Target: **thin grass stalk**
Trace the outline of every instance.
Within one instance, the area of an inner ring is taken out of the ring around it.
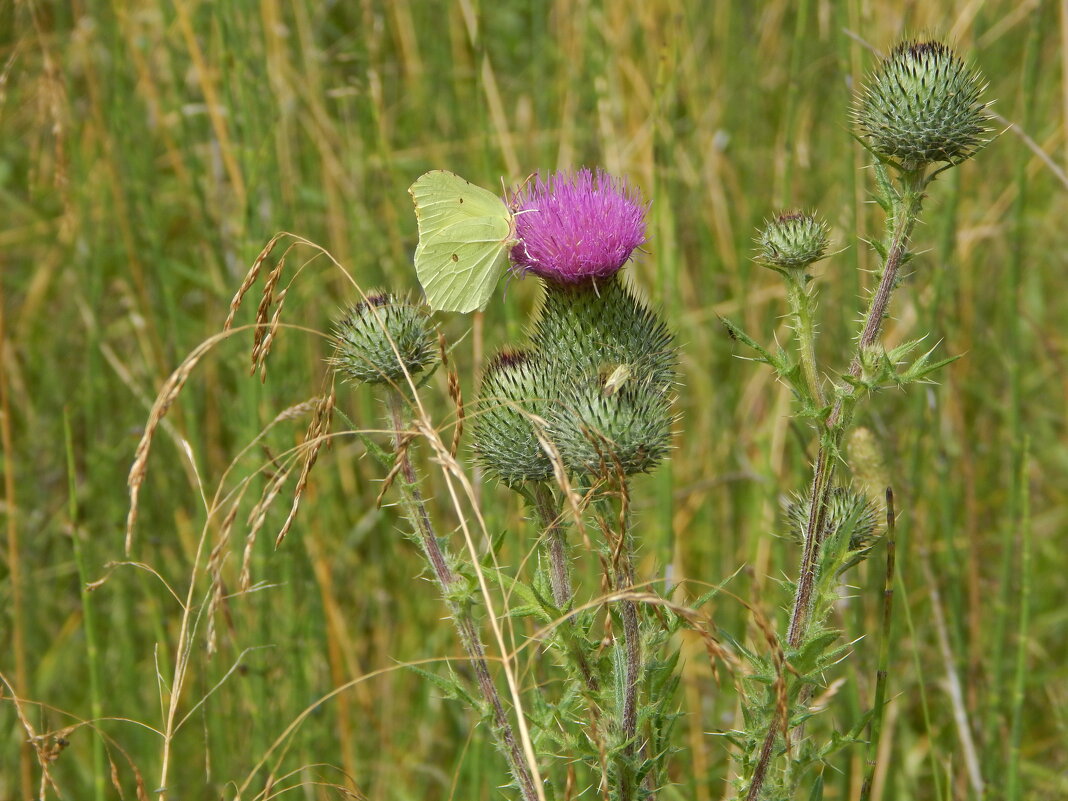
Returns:
[[[404,400],[398,388],[390,387],[387,391],[387,401],[393,427],[396,458],[401,461],[402,489],[405,511],[417,531],[423,551],[438,583],[455,624],[463,647],[471,662],[481,694],[492,710],[495,735],[501,744],[510,768],[525,801],[537,801],[538,793],[521,747],[515,736],[487,664],[484,645],[470,609],[450,597],[459,580],[450,567],[439,543],[417,483],[417,477],[402,442]]]
[[[895,529],[896,520],[893,491],[887,486],[886,493],[886,568],[883,598],[883,609],[881,635],[875,690],[871,720],[869,724],[865,774],[860,795],[860,801],[870,801],[877,765],[877,757],[885,714],[892,626],[896,549]]]
[[[937,736],[938,728],[932,714],[932,706],[928,690],[929,672],[925,670],[921,648],[922,637],[917,630],[912,615],[912,605],[905,577],[911,564],[916,564],[913,552],[919,549],[912,545],[913,526],[909,515],[904,515],[902,525],[896,526],[896,560],[899,567],[896,571],[895,596],[899,599],[905,630],[902,641],[910,644],[913,672],[918,690],[923,736],[934,742]],[[922,427],[917,425],[914,432],[907,474],[914,486],[920,486],[932,455],[931,444]],[[927,760],[933,786],[932,795],[934,799],[945,799],[948,791],[943,787],[941,770],[936,749],[928,749]],[[920,394],[916,392],[914,419],[924,420],[924,410],[928,405]]]
[[[79,581],[79,588],[85,638],[89,685],[90,715],[95,726],[104,716],[101,694],[99,668],[99,652],[96,636],[95,610],[90,598],[88,573],[78,524],[79,516],[75,462],[69,412],[65,408],[63,417],[68,476],[68,511],[72,543]],[[105,768],[103,742],[101,735],[95,732],[92,741],[92,784],[93,798],[97,801],[105,801]]]
[[[0,280],[0,437],[4,458],[4,498],[7,509],[6,515],[7,554],[11,599],[11,627],[12,652],[15,664],[15,692],[22,697],[26,696],[28,689],[25,642],[23,625],[24,607],[24,589],[22,579],[16,493],[14,444],[11,428],[11,410],[8,392],[8,375],[6,371],[5,356],[8,352],[8,346],[5,322],[5,294],[3,290],[4,283]],[[32,760],[29,742],[22,742],[19,751],[19,772],[22,795],[27,798],[33,796]]]
[[[790,62],[785,100],[786,106],[780,133],[780,140],[783,144],[775,149],[784,155],[782,181],[777,194],[777,207],[785,208],[791,205],[793,170],[796,155],[789,143],[796,141],[795,130],[799,92],[799,78],[804,72],[802,65],[802,56],[805,51],[806,37],[806,22],[809,15],[810,0],[800,0],[795,9],[795,22],[791,47]]]
[[[159,801],[166,801],[168,792],[167,785],[173,753],[173,743],[182,722],[177,715],[184,690],[192,648],[193,631],[195,627],[194,612],[194,595],[197,584],[197,577],[207,541],[208,526],[205,525],[198,540],[190,574],[188,589],[182,605],[182,613],[178,638],[175,650],[173,675],[170,685],[163,734],[163,746],[159,785]]]
[[[1019,476],[1015,485],[1020,494],[1016,504],[1020,510],[1019,535],[1020,562],[1019,567],[1019,608],[1016,630],[1015,674],[1013,684],[1010,736],[1005,795],[1005,801],[1017,801],[1020,797],[1020,770],[1023,723],[1023,709],[1026,692],[1032,582],[1032,532],[1027,475],[1030,459],[1030,444],[1029,439],[1024,442]]]
[[[1008,630],[1011,623],[1013,559],[1016,521],[1020,519],[1020,510],[1015,504],[1022,494],[1015,483],[1020,476],[1020,464],[1022,457],[1022,400],[1021,367],[1030,357],[1021,348],[1021,331],[1027,323],[1020,309],[1027,261],[1029,224],[1026,218],[1031,184],[1027,168],[1030,156],[1026,150],[1020,149],[1015,165],[1013,183],[1016,193],[1012,211],[1011,243],[1008,252],[1008,291],[1012,300],[1003,307],[1008,313],[1000,320],[1001,344],[1007,370],[1008,400],[1008,452],[1010,456],[1010,486],[1007,519],[1002,528],[1002,567],[999,580],[1001,590],[995,610],[992,640],[987,651],[993,655],[989,696],[984,729],[984,742],[991,744],[1002,742],[999,734],[1004,718],[1006,660],[1010,652]],[[1040,4],[1033,11],[1021,79],[1023,128],[1028,131],[1035,130],[1035,98],[1041,45],[1043,9]]]

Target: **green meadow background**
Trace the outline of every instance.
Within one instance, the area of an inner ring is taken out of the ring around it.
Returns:
[[[296,482],[289,480],[252,547],[252,592],[238,591],[247,511],[309,426],[308,401],[324,390],[331,321],[359,295],[344,273],[309,245],[290,250],[281,280],[288,293],[264,382],[248,373],[258,284],[236,317],[237,334],[219,340],[193,370],[152,446],[131,553],[124,552],[128,472],[151,405],[166,378],[198,344],[219,333],[241,279],[274,233],[287,231],[323,246],[362,286],[414,291],[415,221],[407,188],[425,169],[448,168],[485,187],[519,183],[535,170],[598,164],[638,185],[651,202],[649,244],[628,270],[633,283],[666,313],[683,346],[677,445],[668,468],[635,484],[644,579],[658,578],[670,562],[681,601],[732,575],[729,597],[706,609],[722,629],[760,642],[743,600],[784,626],[799,549],[783,532],[781,497],[806,485],[811,435],[789,419],[791,395],[726,335],[717,315],[730,316],[765,341],[787,342],[781,282],[751,261],[755,228],[777,209],[819,209],[832,225],[837,254],[819,266],[822,360],[844,370],[874,257],[860,239],[880,231],[864,156],[849,134],[851,91],[883,50],[916,31],[945,37],[987,75],[1001,135],[984,153],[932,184],[913,264],[887,327],[888,342],[928,333],[939,354],[961,354],[934,385],[876,395],[859,420],[875,434],[898,505],[898,582],[877,800],[1068,798],[1068,525],[1066,197],[1068,7],[1052,2],[726,1],[191,0],[19,2],[0,4],[0,441],[3,459],[0,553],[0,799],[156,797],[182,612],[192,579],[191,652],[170,759],[168,798],[500,799],[505,765],[472,715],[404,664],[461,653],[452,628],[393,507],[375,507],[383,476],[343,417],[315,467],[293,530],[274,548]],[[674,778],[666,799],[730,798],[728,745],[720,733],[740,724],[731,675],[714,676],[700,644],[686,638]],[[854,652],[827,680],[829,710],[811,732],[848,729],[872,702],[886,553],[880,547],[854,579],[837,619]],[[469,401],[483,355],[520,336],[540,294],[534,281],[507,280],[481,318],[439,315]],[[208,653],[206,553],[222,535],[210,498],[245,482],[248,499],[219,555],[226,596],[213,608],[216,652]],[[515,567],[530,553],[532,529],[513,496],[487,482],[480,487],[491,530],[509,529],[500,560]],[[857,746],[838,753],[822,772],[824,799],[857,799],[865,754]],[[383,405],[370,391],[338,385],[338,407],[360,429],[381,429]],[[422,394],[448,442],[455,413],[440,371]],[[420,455],[442,532],[456,526],[435,466]],[[40,757],[55,784],[42,790]]]

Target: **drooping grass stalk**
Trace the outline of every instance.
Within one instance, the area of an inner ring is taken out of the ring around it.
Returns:
[[[401,491],[403,507],[417,533],[422,550],[433,572],[455,624],[463,647],[471,662],[481,695],[492,709],[494,734],[501,746],[513,775],[525,801],[537,801],[539,796],[522,749],[515,735],[488,667],[483,643],[469,606],[454,596],[462,584],[450,566],[436,535],[417,483],[416,475],[402,440],[404,399],[399,390],[392,386],[387,389],[387,402],[393,428],[396,457],[401,463]]]
[[[896,520],[893,491],[888,487],[886,491],[886,568],[883,598],[883,610],[881,636],[872,715],[868,731],[868,742],[865,774],[861,790],[860,801],[869,801],[877,765],[877,757],[882,731],[882,725],[885,714],[887,682],[888,678],[895,571],[896,549],[895,528]]]
[[[67,458],[70,530],[79,581],[79,588],[85,635],[89,685],[90,713],[95,727],[104,715],[101,697],[99,667],[99,652],[96,636],[95,613],[88,588],[89,578],[78,523],[79,518],[75,464],[69,413],[64,411],[64,438]],[[102,801],[105,797],[105,763],[102,737],[97,732],[92,739],[92,778],[93,798]]]

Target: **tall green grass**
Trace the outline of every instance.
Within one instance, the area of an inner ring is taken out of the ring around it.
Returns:
[[[530,2],[174,3],[22,3],[3,8],[0,185],[0,425],[5,483],[0,642],[0,798],[32,796],[41,780],[36,753],[55,755],[47,768],[66,798],[111,797],[112,764],[127,797],[157,789],[162,729],[185,597],[206,601],[207,579],[192,566],[202,529],[219,535],[204,509],[231,460],[280,413],[320,392],[329,348],[323,336],[284,327],[273,345],[265,384],[248,375],[249,330],[224,340],[196,368],[153,446],[132,555],[123,553],[127,469],[161,383],[195,346],[219,331],[240,280],[272,234],[286,229],[321,244],[364,285],[414,290],[415,222],[405,188],[426,168],[447,167],[488,188],[560,166],[597,163],[642,185],[653,202],[649,251],[630,269],[639,287],[664,308],[683,345],[682,423],[670,470],[634,486],[648,579],[672,562],[674,581],[718,583],[745,564],[729,588],[784,627],[796,547],[780,533],[779,495],[804,485],[809,455],[787,423],[789,392],[747,361],[716,320],[726,313],[750,331],[785,339],[781,285],[749,262],[755,228],[780,206],[819,207],[846,250],[821,268],[824,355],[844,362],[872,254],[848,232],[877,230],[862,159],[845,123],[853,85],[874,61],[861,39],[882,50],[910,32],[945,34],[988,75],[996,109],[1060,166],[1066,163],[1063,14],[1053,3],[759,2]],[[912,274],[886,331],[891,342],[927,330],[956,361],[928,391],[880,397],[863,423],[877,434],[899,506],[897,592],[886,717],[872,799],[976,799],[974,764],[989,798],[1062,799],[1068,792],[1066,479],[1065,184],[1014,129],[931,191]],[[240,534],[222,570],[229,594],[218,613],[217,654],[205,653],[207,619],[199,618],[170,773],[172,798],[254,797],[304,782],[307,797],[339,798],[335,784],[365,798],[497,798],[504,765],[465,710],[399,664],[460,652],[393,508],[376,509],[380,474],[357,437],[339,437],[320,456],[295,527],[277,551],[271,541],[286,512],[278,507],[253,547],[254,592],[239,594]],[[721,731],[738,724],[729,675],[715,681],[695,642],[684,665],[677,798],[723,798],[728,759]],[[846,730],[873,701],[885,566],[873,558],[840,619],[848,637],[872,632],[843,668],[830,722]],[[444,319],[467,399],[473,397],[480,355],[516,335],[538,295],[531,282],[513,281],[480,321]],[[353,292],[340,272],[307,248],[288,257],[285,323],[325,332]],[[309,422],[294,412],[233,468],[256,497]],[[865,771],[861,747],[824,770],[824,798],[857,798]],[[506,492],[481,488],[497,528],[530,526]],[[721,627],[761,637],[741,603],[710,610]],[[382,412],[367,393],[342,408],[358,427],[374,427]],[[439,424],[451,415],[442,375],[429,386]],[[519,539],[504,543],[501,562],[515,564],[527,554]]]

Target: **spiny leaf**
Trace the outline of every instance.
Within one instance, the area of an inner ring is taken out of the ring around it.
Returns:
[[[452,700],[459,700],[484,715],[488,713],[484,702],[475,698],[473,694],[469,692],[462,680],[449,667],[449,676],[445,677],[414,666],[407,667],[428,681],[442,692],[444,698]]]
[[[766,349],[758,343],[741,328],[730,320],[724,317],[719,317],[721,321],[727,329],[731,337],[741,342],[756,351],[760,358],[756,359],[775,368],[779,373],[784,368],[781,359],[774,356]]]
[[[559,611],[536,592],[528,585],[510,576],[499,569],[487,568],[485,572],[486,577],[501,586],[505,593],[519,598],[524,603],[511,609],[511,614],[515,616],[534,616],[543,624],[549,625],[560,616]]]

